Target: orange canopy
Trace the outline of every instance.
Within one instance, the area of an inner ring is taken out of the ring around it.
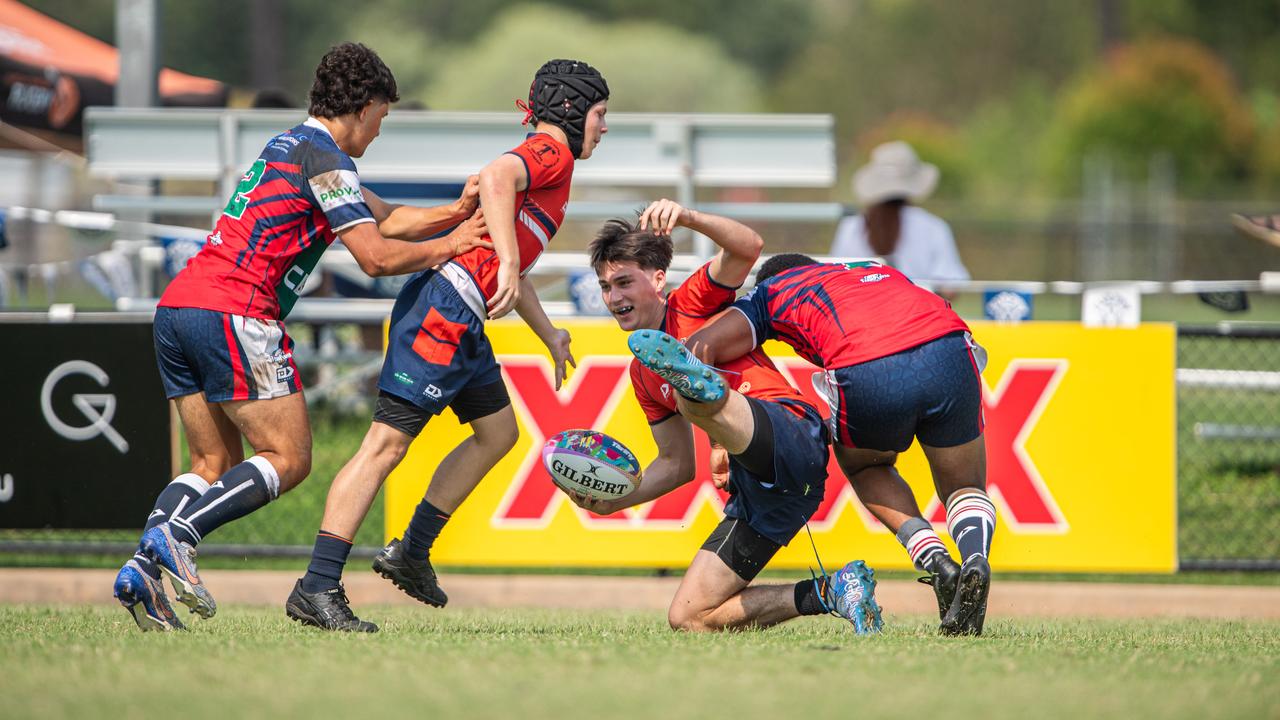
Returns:
[[[112,84],[116,82],[119,72],[118,52],[115,47],[61,23],[15,0],[0,0],[0,54],[30,65],[56,68],[61,72],[96,78]],[[211,79],[194,76],[163,68],[159,76],[159,93],[163,96],[195,94],[213,94],[221,91],[222,83]]]

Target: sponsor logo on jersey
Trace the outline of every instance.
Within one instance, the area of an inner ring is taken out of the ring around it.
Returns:
[[[313,192],[322,209],[327,212],[344,205],[354,204],[363,202],[358,175],[354,171],[344,170],[334,170],[313,176],[309,182]]]
[[[888,274],[882,273],[874,273],[865,276],[860,279],[860,282],[865,283],[871,283],[880,281],[892,277]]]

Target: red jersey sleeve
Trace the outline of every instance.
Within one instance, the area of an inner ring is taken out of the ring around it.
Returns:
[[[674,401],[663,402],[662,398],[661,389],[663,382],[659,377],[643,368],[638,361],[633,359],[629,367],[631,383],[636,397],[650,425],[654,425],[666,420],[677,414],[674,405]],[[666,396],[670,397],[669,389]]]
[[[529,182],[528,191],[546,187],[553,187],[567,182],[571,179],[574,165],[574,160],[568,148],[544,133],[531,135],[523,144],[508,152],[519,157],[524,162],[528,175]]]

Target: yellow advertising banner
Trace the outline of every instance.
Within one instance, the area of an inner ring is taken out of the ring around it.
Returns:
[[[1147,324],[1131,329],[1083,327],[1075,323],[1038,322],[1019,324],[972,323],[974,335],[990,354],[983,376],[989,490],[999,514],[991,564],[1002,571],[1169,572],[1176,570],[1175,331],[1173,325]],[[433,549],[433,560],[440,565],[680,568],[686,566],[720,518],[725,497],[710,484],[707,437],[698,430],[699,471],[696,480],[650,504],[602,518],[579,509],[553,485],[540,460],[544,439],[566,428],[594,428],[620,439],[646,464],[656,456],[655,443],[629,383],[626,336],[610,319],[568,322],[579,367],[557,393],[545,348],[523,324],[510,321],[491,322],[487,330],[500,360],[520,425],[520,440],[457,511]],[[809,525],[827,567],[859,558],[878,568],[910,568],[902,545],[861,506],[832,458],[824,501]],[[438,462],[471,432],[449,412],[431,421],[387,483],[386,537],[401,536]],[[924,456],[914,444],[898,464],[925,513],[954,552]],[[782,344],[771,342],[765,347],[804,394],[826,413],[809,382],[814,368]],[[814,567],[813,552],[803,533],[775,557],[771,568]]]

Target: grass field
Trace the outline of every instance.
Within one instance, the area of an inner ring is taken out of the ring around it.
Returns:
[[[185,718],[399,716],[494,718],[778,718],[973,717],[977,718],[1186,717],[1280,717],[1280,624],[1221,622],[992,621],[984,638],[941,638],[934,633],[936,619],[892,616],[883,636],[857,637],[836,618],[807,618],[767,631],[697,636],[670,632],[661,615],[535,611],[432,611],[414,608],[373,608],[365,614],[383,623],[383,633],[371,636],[328,635],[289,622],[278,609],[229,608],[185,634],[142,635],[116,607],[0,607],[0,651],[6,662],[0,681],[5,717],[181,716]]]

